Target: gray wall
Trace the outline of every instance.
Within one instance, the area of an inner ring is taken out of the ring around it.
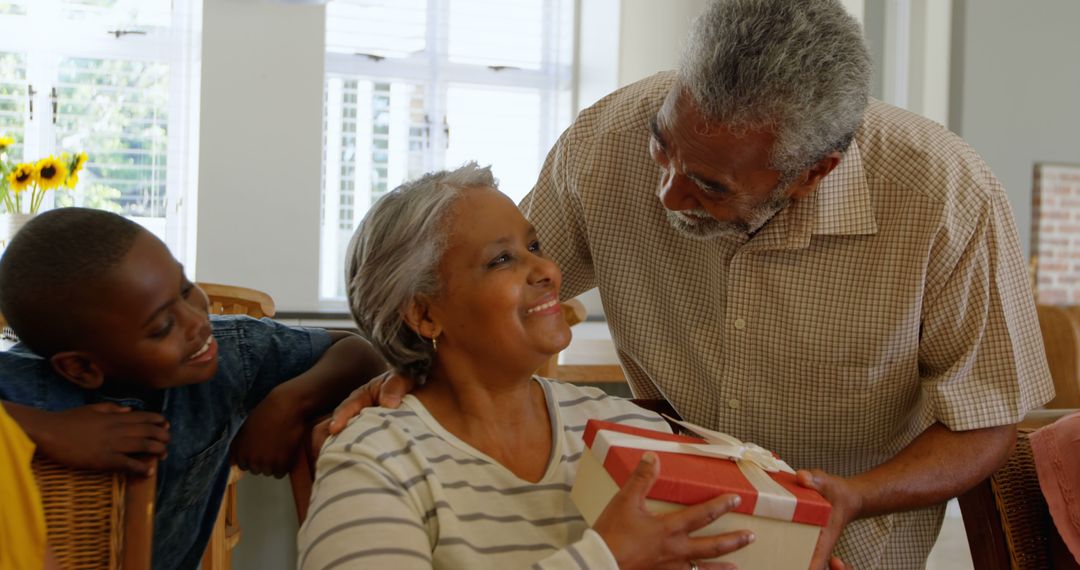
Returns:
[[[1025,254],[1030,250],[1031,216],[1031,194],[1034,163],[1044,161],[1080,163],[1080,34],[1075,33],[1080,17],[1080,3],[1073,0],[956,0],[954,16],[954,55],[950,103],[950,129],[962,136],[981,154],[1004,185],[1011,200]]]

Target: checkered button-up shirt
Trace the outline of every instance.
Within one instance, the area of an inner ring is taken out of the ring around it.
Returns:
[[[564,299],[597,286],[621,362],[637,397],[666,397],[687,420],[721,430],[773,450],[796,468],[816,467],[845,477],[863,472],[893,457],[935,421],[957,431],[1012,424],[1053,395],[1027,275],[1007,197],[985,163],[963,141],[931,121],[879,102],[872,102],[854,141],[838,166],[810,196],[787,207],[751,238],[687,239],[670,227],[657,196],[659,169],[647,154],[648,124],[673,84],[675,75],[665,72],[621,89],[582,113],[551,151],[535,188],[521,207],[538,229],[544,247],[564,270]],[[856,521],[845,531],[836,552],[856,568],[921,568],[937,536],[945,507],[941,506]]]

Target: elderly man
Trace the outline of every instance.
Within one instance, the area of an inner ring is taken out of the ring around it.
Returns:
[[[836,554],[857,568],[922,568],[939,530],[946,501],[988,475],[1008,454],[1019,418],[1053,396],[1032,299],[1007,197],[987,167],[963,141],[929,120],[868,99],[871,65],[858,26],[837,1],[730,0],[713,3],[695,24],[679,73],[657,75],[614,93],[580,115],[551,152],[537,185],[521,206],[565,274],[563,294],[569,298],[597,285],[619,353],[636,396],[666,397],[685,418],[767,446],[799,468],[820,468],[800,476],[834,502],[834,517],[819,546],[821,560],[843,527]]]
[[[819,542],[814,564],[822,566],[831,551],[857,568],[922,568],[939,531],[946,501],[988,476],[1009,454],[1018,420],[1053,396],[1032,299],[1007,197],[985,163],[960,139],[933,122],[868,98],[871,64],[858,25],[836,0],[722,0],[711,5],[695,24],[678,74],[662,73],[615,92],[582,113],[551,150],[536,187],[520,206],[537,228],[545,248],[564,270],[564,298],[598,286],[620,358],[637,397],[665,397],[686,419],[768,447],[799,468],[802,483],[821,491],[834,505],[833,517]]]

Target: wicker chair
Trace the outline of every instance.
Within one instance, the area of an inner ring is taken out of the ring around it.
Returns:
[[[989,478],[960,497],[959,500],[974,567],[980,570],[1076,570],[1080,567],[1068,552],[1054,526],[1040,488],[1028,437],[1031,432],[1075,410],[1046,410],[1030,415],[1020,427],[1015,448],[1004,465]]]
[[[243,471],[234,465],[231,469],[225,495],[201,564],[202,570],[226,570],[231,568],[231,551],[239,542],[241,535],[238,517],[237,490]],[[221,284],[200,282],[196,284],[207,294],[210,304],[210,313],[220,315],[246,315],[254,318],[273,317],[276,311],[273,299],[266,293],[253,289]]]
[[[61,567],[70,570],[149,570],[151,566],[153,524],[156,475],[150,477],[128,476],[122,473],[73,470],[46,459],[39,454],[34,457],[32,466],[42,499],[50,548]]]

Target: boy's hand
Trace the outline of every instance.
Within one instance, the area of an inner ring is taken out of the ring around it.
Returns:
[[[260,475],[271,475],[279,479],[288,474],[295,459],[297,447],[300,443],[305,427],[306,417],[295,399],[289,397],[288,391],[281,389],[286,385],[281,385],[271,391],[265,399],[256,406],[245,421],[231,445],[231,457],[233,462],[243,470]]]
[[[329,435],[336,435],[345,429],[349,420],[357,415],[366,407],[380,406],[388,408],[396,408],[400,405],[402,397],[410,392],[415,386],[411,380],[392,371],[388,371],[373,378],[363,386],[354,390],[334,411],[329,426]]]
[[[61,464],[80,469],[126,471],[145,476],[152,473],[152,463],[145,455],[164,458],[170,437],[168,422],[160,414],[137,411],[112,403],[97,403],[60,412],[47,412],[47,424],[38,426],[35,442],[42,454]]]

